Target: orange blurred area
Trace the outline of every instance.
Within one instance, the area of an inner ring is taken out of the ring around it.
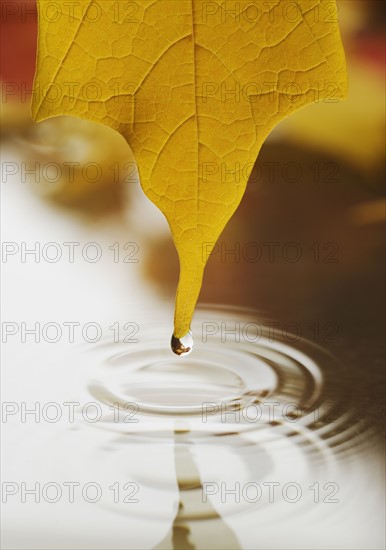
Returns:
[[[37,21],[36,0],[2,0],[1,5],[1,36],[0,40],[1,48],[1,66],[0,77],[3,83],[9,83],[6,87],[7,93],[12,94],[12,85],[19,85],[25,86],[25,92],[32,89],[33,80],[35,69],[36,46],[37,36]]]

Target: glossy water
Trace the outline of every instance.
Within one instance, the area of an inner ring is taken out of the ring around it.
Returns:
[[[136,452],[135,469],[137,481],[169,501],[173,492],[158,463],[157,454],[172,449],[178,494],[173,524],[169,533],[155,548],[241,548],[245,546],[239,531],[247,528],[246,539],[254,538],[253,530],[245,526],[246,516],[262,522],[260,535],[265,540],[270,522],[282,521],[284,525],[297,524],[293,514],[302,514],[310,521],[331,521],[336,511],[331,505],[315,507],[313,487],[320,485],[322,492],[320,499],[334,500],[335,492],[339,493],[339,510],[347,506],[357,492],[369,487],[368,473],[358,476],[352,466],[376,441],[374,426],[365,415],[357,415],[347,388],[346,370],[333,356],[314,344],[300,339],[295,343],[288,343],[264,331],[257,342],[247,341],[246,337],[225,337],[221,331],[203,339],[203,323],[220,324],[226,320],[229,324],[263,322],[259,314],[246,310],[198,310],[194,324],[196,346],[193,354],[179,358],[171,353],[163,324],[155,322],[143,328],[141,341],[133,346],[106,341],[93,349],[94,358],[90,361],[90,349],[87,355],[91,378],[86,385],[89,399],[105,408],[100,422],[86,428],[100,431],[99,440],[104,442],[93,458],[103,462],[108,470],[123,473],[134,458],[129,453]],[[252,483],[264,489],[264,482],[275,482],[281,486],[289,481],[301,484],[303,495],[295,507],[287,502],[270,503],[267,494],[253,503],[246,499],[222,498],[221,491],[204,498],[205,483],[213,483],[219,488],[223,482],[229,488]],[[150,511],[141,506],[129,509],[115,504],[114,511],[145,519]],[[151,510],[153,520],[164,521],[168,513],[161,505]],[[207,546],[214,536],[217,546]],[[307,538],[307,527],[302,535]]]
[[[134,346],[106,342],[95,349],[94,376],[88,387],[91,396],[102,403],[118,409],[131,404],[137,418],[141,420],[138,426],[130,424],[129,429],[141,436],[156,428],[155,438],[173,434],[179,418],[189,425],[189,431],[197,436],[226,434],[231,429],[238,432],[268,431],[277,437],[290,436],[305,444],[321,440],[317,447],[320,451],[360,443],[349,408],[349,396],[345,397],[342,382],[337,375],[340,367],[338,361],[331,355],[312,343],[299,339],[295,344],[282,341],[268,332],[262,334],[257,342],[251,342],[241,336],[239,341],[220,332],[205,341],[198,342],[194,353],[183,358],[173,356],[165,344],[164,331],[161,324],[153,324],[143,328],[141,341]],[[200,310],[195,320],[197,336],[202,334],[202,323],[210,320],[211,324],[224,321],[223,312]],[[224,315],[228,322],[250,322],[257,317],[254,313],[231,311]],[[128,426],[115,422],[115,429],[127,431]],[[104,419],[107,426],[113,414]]]

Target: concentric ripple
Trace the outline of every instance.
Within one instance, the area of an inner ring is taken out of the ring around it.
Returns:
[[[88,387],[92,397],[110,408],[99,427],[150,439],[173,438],[176,431],[189,432],[191,440],[198,441],[220,436],[248,433],[261,442],[263,438],[270,442],[284,437],[291,438],[293,443],[304,447],[308,452],[318,454],[328,448],[336,453],[362,441],[363,431],[353,419],[337,376],[341,365],[329,354],[317,346],[303,339],[288,343],[270,333],[262,316],[251,310],[234,310],[228,309],[198,309],[192,330],[196,340],[194,352],[188,356],[180,357],[173,355],[169,347],[168,329],[160,322],[154,322],[142,328],[140,342],[134,345],[105,342],[98,350],[98,363],[93,370],[95,377]],[[254,337],[239,328],[254,325],[259,327],[259,338]]]
[[[238,484],[264,487],[264,483],[277,480],[283,485],[288,481],[301,480],[306,489],[317,482],[332,488],[331,481],[345,479],[354,488],[349,458],[354,460],[368,449],[373,427],[366,415],[359,416],[348,390],[349,366],[342,364],[324,350],[310,342],[300,338],[290,342],[271,333],[272,322],[258,312],[245,309],[203,308],[197,311],[192,329],[195,339],[194,352],[184,356],[174,355],[169,346],[170,329],[159,319],[141,327],[138,344],[115,343],[107,339],[86,352],[92,378],[87,385],[88,396],[102,406],[103,414],[97,423],[87,425],[98,430],[100,444],[89,463],[137,481],[145,494],[157,490],[168,502],[174,498],[173,485],[158,464],[157,455],[166,449],[173,450],[180,505],[174,521],[172,538],[194,522],[205,533],[207,528],[200,522],[210,520],[221,531],[224,544],[232,538],[221,518],[257,512],[267,525],[273,518],[288,521],[292,513],[311,517],[318,513],[307,497],[295,508],[282,505],[271,508],[264,501],[251,504],[244,500],[240,503],[203,500],[205,482],[232,487]],[[152,516],[165,520],[168,512],[162,506],[152,510]],[[143,518],[147,512],[139,505],[131,513]],[[363,476],[354,484],[366,486],[369,477]],[[119,513],[128,514],[124,505],[113,508]],[[258,338],[254,337],[253,327],[258,327]],[[146,467],[150,460],[154,467]]]

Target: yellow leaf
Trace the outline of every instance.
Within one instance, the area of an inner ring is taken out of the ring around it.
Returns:
[[[122,134],[134,152],[144,192],[161,210],[168,220],[180,260],[180,277],[176,299],[174,335],[179,338],[188,332],[200,290],[206,261],[221,232],[241,201],[250,172],[265,138],[280,120],[309,103],[331,97],[339,99],[347,95],[347,80],[344,54],[340,38],[335,0],[241,0],[235,1],[179,0],[93,1],[76,2],[39,0],[39,44],[33,115],[36,121],[57,115],[70,114],[108,125]]]

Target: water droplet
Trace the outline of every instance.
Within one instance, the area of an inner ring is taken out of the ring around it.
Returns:
[[[177,338],[173,335],[171,341],[171,348],[174,353],[179,356],[184,355],[191,353],[194,345],[194,341],[193,336],[190,330],[185,336],[181,338]]]

